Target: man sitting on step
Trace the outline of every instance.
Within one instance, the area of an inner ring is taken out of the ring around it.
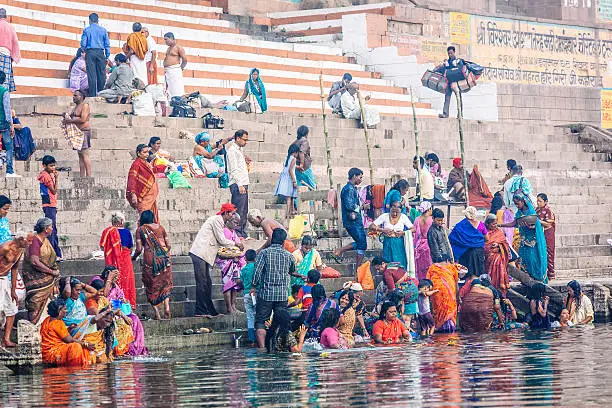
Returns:
[[[132,70],[127,63],[127,57],[123,54],[117,54],[114,59],[116,66],[110,76],[109,76],[105,85],[105,89],[99,92],[97,96],[104,98],[110,103],[117,103],[120,98],[129,102],[129,96],[136,90],[133,86],[134,74]]]
[[[346,119],[356,119],[361,120],[361,124],[364,125],[363,122],[361,107],[356,95],[359,89],[359,84],[352,82],[348,85],[347,91],[342,94],[341,101],[341,105],[343,114]],[[374,128],[380,121],[380,116],[378,110],[366,105],[363,108],[365,115],[365,124],[370,128]],[[364,104],[371,98],[368,96],[361,102]]]

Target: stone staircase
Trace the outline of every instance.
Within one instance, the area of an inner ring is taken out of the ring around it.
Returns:
[[[592,153],[578,142],[578,136],[563,128],[517,123],[486,123],[464,121],[466,159],[469,167],[476,163],[493,192],[505,172],[505,159],[514,158],[521,164],[537,192],[546,192],[557,217],[557,266],[559,279],[611,276],[612,251],[605,241],[612,237],[611,208],[609,190],[612,183],[612,163],[606,161],[606,153]],[[128,152],[153,135],[162,137],[163,148],[170,151],[179,159],[186,159],[192,152],[194,141],[179,138],[179,132],[186,130],[195,134],[201,130],[201,119],[137,117],[122,114],[129,106],[108,104],[91,101],[92,109],[97,116],[92,121],[93,130],[91,154],[94,178],[81,178],[73,172],[61,173],[58,219],[59,232],[67,259],[82,259],[97,247],[101,231],[108,225],[111,211],[124,210],[132,226],[136,225],[136,213],[127,205],[124,195],[127,172],[132,161]],[[240,128],[248,129],[250,140],[245,152],[254,160],[251,173],[250,206],[264,210],[268,217],[283,217],[284,213],[272,194],[290,143],[298,126],[304,124],[311,128],[310,140],[314,162],[313,170],[322,189],[328,188],[324,142],[321,117],[317,115],[274,112],[256,116],[224,111],[212,111],[225,119],[225,130],[210,130],[214,140],[227,137]],[[37,177],[40,167],[38,161],[46,154],[54,154],[60,166],[78,167],[76,153],[69,148],[58,130],[59,114],[69,109],[69,97],[23,98],[13,102],[24,124],[31,127],[39,147],[29,162],[17,162],[17,172],[25,177],[18,179],[0,179],[0,189],[13,199],[14,205],[9,217],[13,229],[30,228],[41,214]],[[218,188],[216,179],[190,179],[191,190],[172,190],[165,179],[159,179],[160,190],[159,203],[162,223],[169,231],[174,255],[186,254],[199,227],[206,217],[216,212],[220,204],[229,200],[229,192]],[[383,117],[381,124],[370,133],[375,184],[395,176],[412,177],[412,157],[414,153],[414,139],[411,120],[395,117]],[[343,184],[349,168],[355,166],[364,169],[368,180],[368,163],[362,130],[356,128],[356,122],[329,116],[328,121],[334,185]],[[446,169],[458,152],[457,121],[422,118],[418,120],[421,151],[435,151]],[[461,219],[459,209],[453,209],[452,223]],[[194,299],[188,290],[184,298]]]
[[[162,41],[164,33],[173,31],[180,45],[184,47],[189,61],[187,68],[183,73],[187,92],[199,91],[212,101],[227,100],[231,103],[241,96],[251,67],[259,67],[267,92],[268,106],[271,111],[285,111],[317,113],[321,110],[319,76],[322,72],[325,91],[346,72],[351,72],[356,81],[360,83],[362,92],[372,97],[370,104],[377,107],[383,115],[411,115],[411,99],[406,88],[398,87],[343,55],[341,48],[332,46],[284,43],[282,38],[273,33],[266,33],[267,27],[252,19],[224,14],[221,8],[211,7],[209,2],[186,3],[182,1],[159,1],[141,0],[126,2],[118,0],[57,0],[50,6],[43,0],[6,0],[4,6],[19,37],[23,60],[15,66],[17,95],[42,96],[69,95],[67,69],[78,48],[82,30],[87,24],[87,17],[94,8],[99,15],[101,25],[108,29],[112,55],[120,52],[135,20],[147,26],[157,45],[159,82],[163,83],[162,63],[167,48]],[[424,116],[436,116],[430,105],[416,102],[417,114]]]

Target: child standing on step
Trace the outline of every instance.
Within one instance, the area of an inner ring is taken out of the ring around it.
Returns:
[[[244,288],[244,300],[245,310],[247,317],[247,322],[249,345],[255,345],[256,338],[255,335],[255,305],[256,307],[255,296],[250,293],[253,286],[254,262],[257,255],[256,250],[248,249],[245,254],[246,265],[241,269],[240,276],[240,280]]]
[[[297,181],[295,173],[295,168],[297,159],[299,152],[299,147],[293,143],[288,149],[288,153],[283,170],[280,175],[275,191],[275,196],[282,196],[286,198],[286,219],[290,219],[293,214],[295,206],[294,200],[297,198]]]
[[[53,228],[53,232],[48,238],[56,254],[58,262],[62,257],[62,253],[59,244],[56,222],[57,208],[58,172],[56,169],[56,161],[54,157],[46,154],[42,159],[43,169],[38,178],[40,185],[40,191],[42,202],[42,207],[45,217],[51,219]]]

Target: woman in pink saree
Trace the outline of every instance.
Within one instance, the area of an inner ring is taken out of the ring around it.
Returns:
[[[425,201],[416,208],[422,214],[414,221],[415,231],[414,238],[415,260],[417,278],[420,280],[425,279],[428,270],[432,263],[431,255],[427,237],[429,229],[431,226],[433,221],[432,214],[432,207],[430,202]]]
[[[145,345],[144,329],[139,317],[133,311],[129,302],[126,298],[124,292],[118,284],[119,276],[119,272],[115,266],[111,265],[105,267],[100,277],[103,280],[107,283],[105,290],[105,296],[110,301],[121,302],[121,309],[132,321],[132,329],[134,340],[129,346],[127,354],[132,356],[147,355],[148,351]]]
[[[242,288],[242,284],[238,282],[241,269],[246,263],[244,256],[237,258],[223,258],[217,257],[217,264],[222,273],[222,289],[224,298],[226,305],[227,312],[232,314],[237,312],[236,303],[237,294]],[[224,230],[225,237],[237,244],[242,241],[234,229],[240,224],[240,217],[236,212],[233,218],[228,221]]]

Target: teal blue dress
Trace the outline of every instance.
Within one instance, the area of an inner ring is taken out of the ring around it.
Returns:
[[[524,226],[519,226],[520,240],[520,244],[518,253],[529,275],[534,279],[548,284],[547,269],[548,263],[546,242],[542,225],[539,219],[536,220],[535,228]],[[527,208],[522,210],[518,210],[515,215],[515,219],[525,216],[536,216],[536,213],[529,199],[524,201]]]

